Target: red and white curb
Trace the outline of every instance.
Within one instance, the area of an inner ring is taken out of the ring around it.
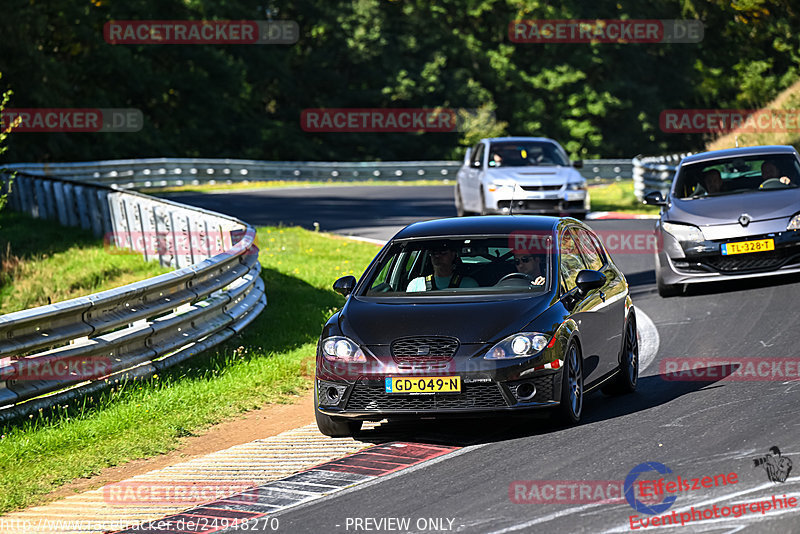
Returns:
[[[163,534],[174,534],[186,532],[203,533],[218,532],[236,526],[244,530],[258,525],[269,526],[269,515],[328,496],[332,494],[376,479],[456,451],[461,447],[401,442],[391,442],[370,447],[345,457],[330,461],[307,470],[185,511],[159,520],[149,522],[118,533],[125,534],[156,532]]]

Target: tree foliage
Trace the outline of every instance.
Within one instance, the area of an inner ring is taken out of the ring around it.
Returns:
[[[762,105],[797,79],[800,60],[800,18],[797,6],[787,0],[658,0],[646,3],[630,0],[563,1],[523,0],[289,0],[269,6],[279,19],[296,20],[302,32],[296,45],[110,45],[103,40],[103,25],[110,20],[267,19],[264,8],[243,0],[7,0],[0,26],[0,67],[15,95],[17,107],[139,108],[146,122],[139,133],[19,133],[10,141],[8,157],[16,161],[59,161],[137,157],[235,157],[288,160],[429,159],[460,158],[463,146],[486,134],[541,135],[557,138],[577,157],[615,157],[697,148],[704,144],[701,135],[666,134],[659,130],[658,117],[662,109],[753,108]],[[515,44],[508,39],[508,23],[516,19],[700,19],[705,25],[705,38],[698,44]],[[308,133],[300,128],[300,113],[306,108],[443,107],[482,110],[461,133]]]

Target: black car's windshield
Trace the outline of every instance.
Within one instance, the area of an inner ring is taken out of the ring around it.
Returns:
[[[513,142],[505,141],[503,142],[493,142],[490,147],[489,162],[489,167],[510,166],[530,166],[545,165],[568,166],[570,162],[555,143],[540,141],[517,141]]]
[[[518,293],[533,294],[543,294],[550,286],[549,236],[542,236],[539,248],[514,249],[514,236],[468,237],[449,239],[402,241],[394,243],[375,268],[366,284],[363,296],[400,296],[404,297],[424,295],[434,292],[441,295],[456,294]]]
[[[713,160],[682,166],[674,194],[681,199],[724,195],[755,191],[767,191],[800,187],[800,165],[792,154],[778,155],[760,155]]]

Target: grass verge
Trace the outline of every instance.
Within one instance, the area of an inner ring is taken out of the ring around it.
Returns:
[[[623,181],[605,185],[591,187],[589,190],[591,201],[591,211],[598,211],[620,212],[638,214],[659,214],[659,208],[655,206],[649,206],[642,203],[635,197],[633,181]]]
[[[103,468],[164,453],[177,447],[181,437],[192,435],[211,425],[272,402],[284,402],[310,388],[316,341],[325,319],[345,301],[330,289],[334,279],[345,274],[359,275],[380,248],[374,245],[294,228],[258,228],[260,255],[269,303],[266,309],[236,340],[149,380],[129,382],[86,399],[82,403],[41,412],[37,416],[0,427],[0,513],[41,503],[48,493],[71,480],[96,474]]]
[[[103,241],[94,237],[90,232],[73,228],[65,228],[50,222],[5,210],[0,213],[0,315],[86,295],[149,278],[170,271],[155,262],[146,262],[141,256],[116,249],[104,248]]]

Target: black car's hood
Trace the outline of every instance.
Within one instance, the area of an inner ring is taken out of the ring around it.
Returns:
[[[800,188],[793,189],[762,191],[707,197],[689,200],[674,199],[668,213],[668,220],[675,222],[684,222],[701,226],[707,225],[728,224],[736,222],[742,213],[747,213],[753,221],[789,217],[800,211]]]
[[[539,296],[496,301],[470,301],[430,302],[408,303],[389,303],[385,301],[367,301],[352,297],[348,300],[339,317],[339,325],[343,335],[350,336],[367,345],[380,345],[389,344],[396,338],[415,335],[444,335],[457,337],[461,343],[481,343],[496,340],[519,331],[549,307],[551,295],[547,294]]]

